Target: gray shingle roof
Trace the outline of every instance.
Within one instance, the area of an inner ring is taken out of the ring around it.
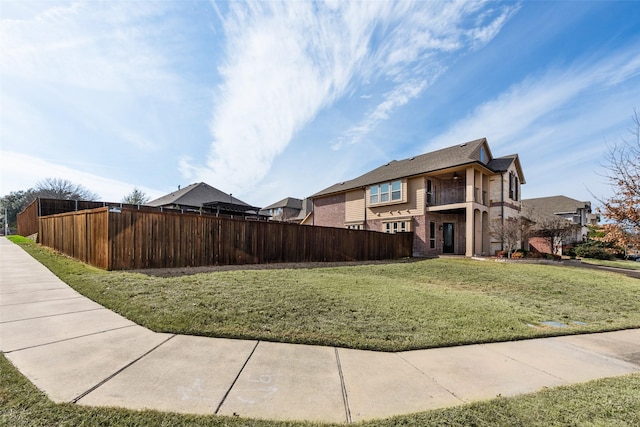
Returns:
[[[496,172],[503,172],[507,171],[510,166],[518,155],[508,155],[510,156],[505,156],[498,158],[493,159],[488,162],[487,166],[492,170]]]
[[[590,209],[592,203],[588,201],[580,201],[564,196],[560,195],[558,196],[554,196],[522,200],[523,214],[531,219],[534,219],[552,215],[575,213],[580,209],[587,207]]]
[[[303,200],[299,199],[290,197],[286,197],[288,198],[283,199],[268,206],[263,208],[263,210],[274,209],[279,208],[283,208],[302,209]]]
[[[328,195],[387,181],[414,176],[445,169],[475,163],[480,163],[480,147],[484,145],[488,149],[486,138],[479,139],[399,161],[394,160],[354,179],[333,185],[311,196],[316,197]],[[496,172],[506,171],[509,166],[518,159],[516,154],[490,160],[485,166]],[[490,157],[490,152],[486,154]]]
[[[240,205],[251,206],[246,203],[203,182],[192,184],[177,191],[166,195],[147,203],[147,205],[154,206],[161,206],[176,205],[193,207],[198,208],[202,207],[205,203],[218,202],[230,203]]]

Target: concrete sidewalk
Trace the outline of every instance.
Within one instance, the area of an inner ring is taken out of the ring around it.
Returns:
[[[231,415],[281,420],[311,420],[333,422],[352,422],[447,407],[474,401],[537,391],[543,388],[582,382],[597,378],[640,372],[640,329],[616,332],[395,353],[383,353],[337,348],[196,337],[156,333],[137,325],[78,294],[17,246],[0,237],[0,349],[19,370],[54,401],[96,406],[117,406],[136,409],[146,408],[187,413]]]

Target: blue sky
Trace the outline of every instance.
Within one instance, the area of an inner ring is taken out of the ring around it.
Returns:
[[[640,108],[640,2],[366,2],[244,1],[240,2],[176,1],[1,1],[0,6],[0,195],[31,187],[46,177],[61,177],[83,185],[108,201],[119,201],[136,186],[153,198],[202,180],[253,205],[264,206],[289,196],[303,198],[337,182],[351,179],[393,159],[401,159],[486,136],[495,157],[518,152],[525,174],[524,198],[560,195],[587,201],[610,194],[600,164],[607,145],[628,136],[633,111]]]

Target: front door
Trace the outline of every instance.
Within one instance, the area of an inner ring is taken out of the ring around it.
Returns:
[[[455,249],[454,246],[454,223],[443,223],[443,254],[453,254]]]

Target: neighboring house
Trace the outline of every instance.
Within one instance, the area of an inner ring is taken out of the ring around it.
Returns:
[[[261,213],[270,217],[270,219],[275,221],[290,222],[299,216],[303,206],[303,200],[291,197],[283,199],[264,208]]]
[[[478,255],[492,255],[502,249],[502,242],[491,240],[491,221],[520,215],[520,187],[525,181],[518,156],[512,155],[497,158],[493,157],[487,140],[483,138],[400,161],[392,161],[357,178],[333,185],[313,195],[313,225],[339,227],[387,232],[399,232],[410,231],[414,233],[414,256],[426,256],[452,254],[471,256]]]
[[[310,199],[306,198],[304,200],[288,197],[264,208],[261,213],[266,216],[270,216],[271,220],[295,223],[300,224],[309,225],[312,209],[312,204]]]
[[[569,225],[574,225],[573,229],[569,236],[556,243],[556,246],[561,247],[568,244],[572,244],[584,241],[587,235],[589,225],[597,225],[600,217],[592,212],[590,201],[580,201],[564,196],[554,196],[522,200],[522,215],[534,223],[543,224],[553,219],[560,218],[566,220]],[[547,239],[535,236],[528,240],[530,248],[539,252],[546,253],[552,253],[551,246]]]
[[[305,198],[302,202],[302,208],[299,213],[297,217],[292,219],[291,222],[297,223],[303,225],[308,225],[312,224],[313,208],[312,200],[309,198]]]
[[[251,206],[246,203],[203,182],[192,184],[186,187],[146,203],[146,205],[186,211],[208,213],[228,217],[253,218],[261,217],[259,214],[260,208]]]

